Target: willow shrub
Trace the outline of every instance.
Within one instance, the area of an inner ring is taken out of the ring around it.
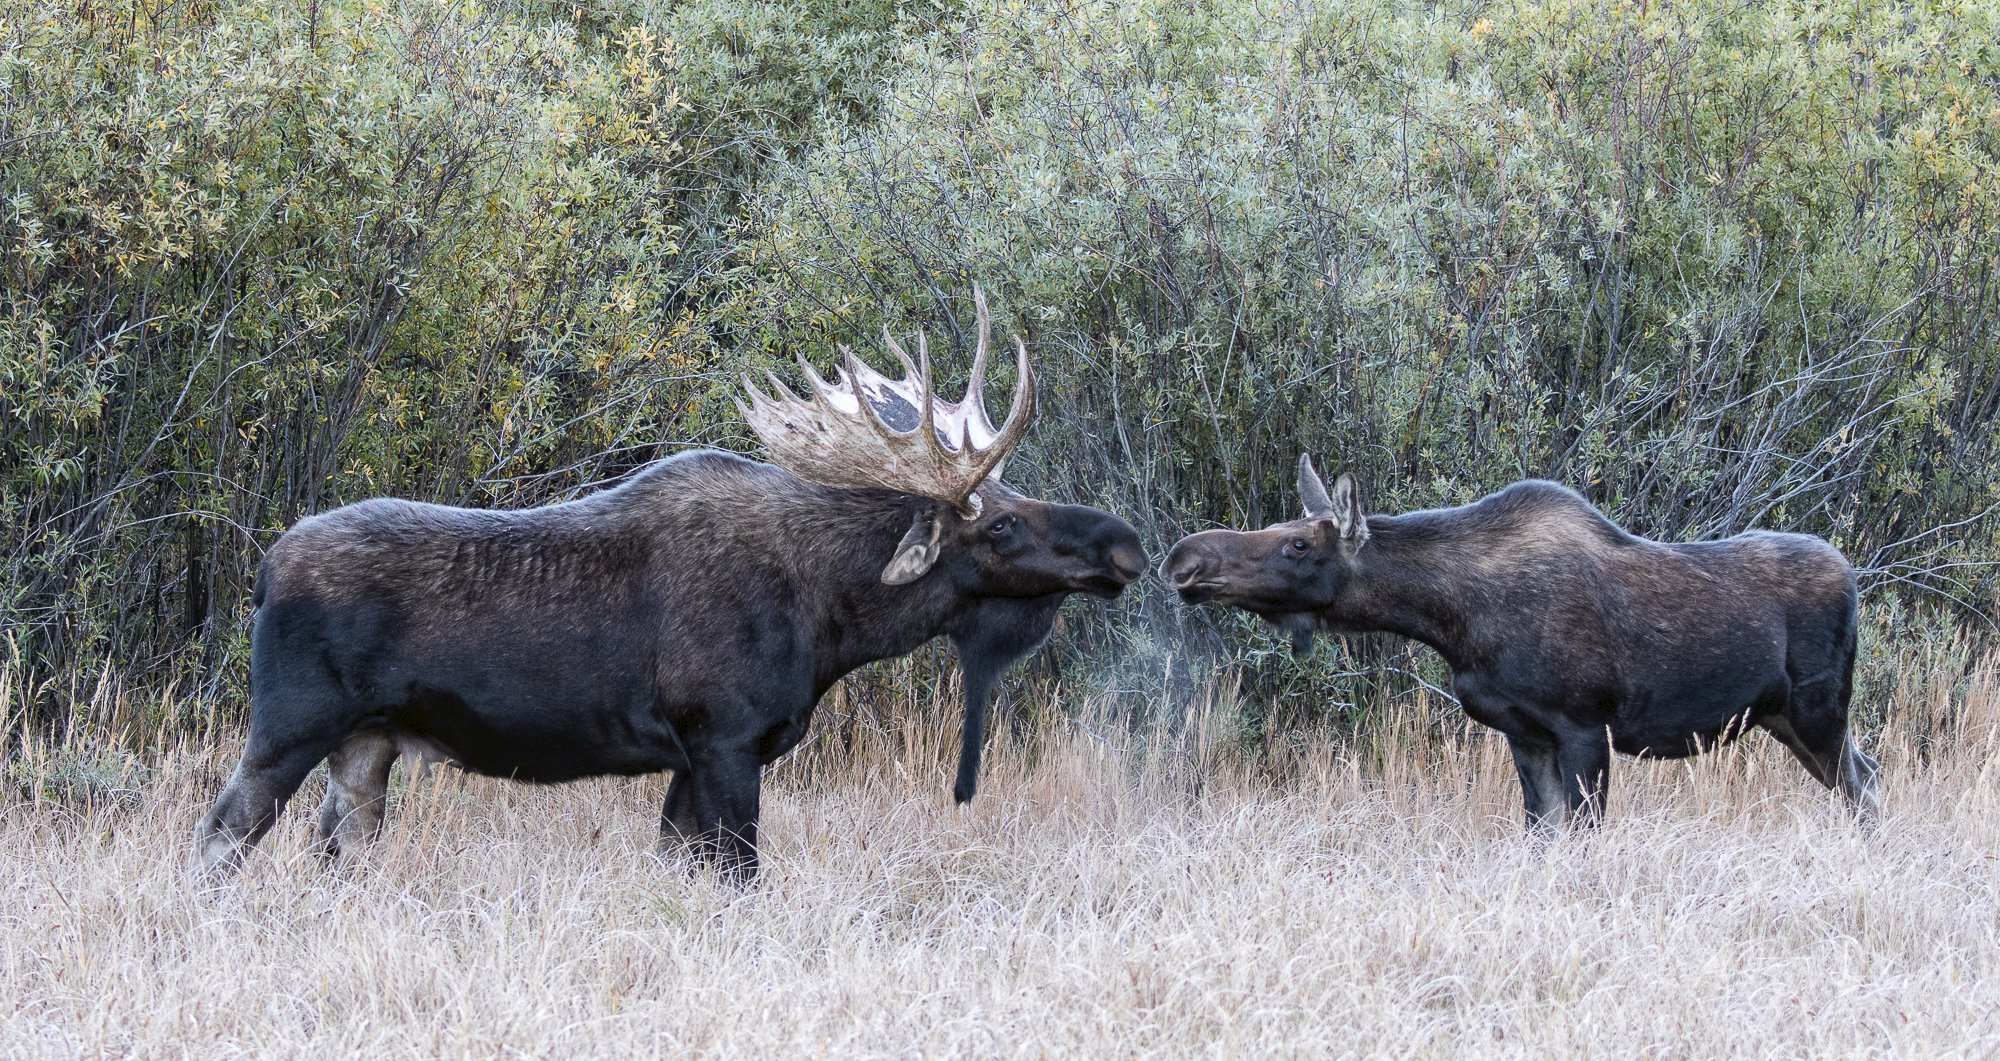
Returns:
[[[633,25],[593,49],[569,26],[480,11],[472,4],[236,0],[198,5],[104,5],[72,0],[10,4],[0,28],[0,190],[6,195],[0,249],[0,547],[6,562],[0,609],[26,668],[46,676],[107,667],[130,677],[189,672],[203,682],[235,676],[250,578],[260,546],[296,516],[377,492],[493,505],[540,498],[539,476],[562,469],[567,483],[612,475],[675,431],[706,347],[697,319],[670,301],[680,281],[675,181],[680,154],[672,43]]]
[[[1493,2],[1442,7],[1404,2],[1066,5],[999,1],[979,6],[963,31],[907,49],[872,121],[848,124],[765,184],[755,201],[754,276],[734,308],[772,350],[941,321],[962,343],[969,285],[976,279],[1038,356],[1047,414],[1014,478],[1133,515],[1157,545],[1201,526],[1259,524],[1296,513],[1291,467],[1301,451],[1360,473],[1378,509],[1455,504],[1531,474],[1571,483],[1637,532],[1684,540],[1766,525],[1827,535],[1867,569],[1868,587],[1990,608],[1995,521],[1975,518],[2000,499],[1994,223],[2000,200],[2000,9],[1991,4]],[[1345,665],[1294,668],[1270,640],[1232,636],[1225,647],[1265,702],[1334,707],[1373,699],[1353,673],[1391,674],[1411,694],[1439,676],[1414,653],[1357,640]],[[1159,591],[1122,637],[1142,704],[1168,702],[1153,675],[1206,677],[1216,658],[1179,647],[1204,641]]]
[[[1362,474],[1379,509],[1459,502],[1530,473],[1571,482],[1639,532],[1688,539],[1760,524],[1825,533],[1857,559],[1893,626],[1991,610],[2000,376],[1994,283],[2000,67],[1995,4],[1628,3],[1089,3],[695,0],[506,1],[230,0],[178,5],[17,0],[0,15],[0,600],[12,673],[30,692],[110,678],[212,693],[240,683],[249,575],[261,546],[298,515],[377,493],[497,506],[559,498],[686,442],[748,446],[729,404],[733,373],[921,327],[963,354],[974,280],[1038,359],[1046,415],[1009,477],[1048,496],[1106,504],[1137,522],[1157,550],[1195,527],[1265,522],[1294,510],[1289,470],[1302,449]],[[1354,714],[1387,694],[1423,696],[1439,676],[1421,654],[1358,638],[1302,668],[1239,620],[1180,610],[1155,585],[1109,615],[1080,608],[1019,688],[1039,689],[1049,668],[1085,668],[1137,715],[1179,709],[1218,670],[1246,674],[1249,712],[1279,703]],[[863,702],[942,676],[933,658],[853,686]]]

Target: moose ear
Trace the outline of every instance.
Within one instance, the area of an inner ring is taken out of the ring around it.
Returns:
[[[1328,514],[1334,521],[1343,544],[1350,548],[1357,548],[1367,540],[1370,534],[1360,500],[1360,491],[1357,481],[1351,473],[1344,473],[1337,479],[1328,503]]]
[[[920,508],[914,516],[910,527],[898,545],[895,553],[881,574],[881,582],[890,585],[902,585],[916,580],[928,572],[938,559],[944,523],[935,513],[925,508]]]
[[[1309,454],[1301,454],[1298,465],[1298,487],[1307,516],[1311,518],[1328,518],[1334,514],[1332,502],[1323,483],[1315,469]]]

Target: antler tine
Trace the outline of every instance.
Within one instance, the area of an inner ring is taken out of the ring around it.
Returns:
[[[1002,434],[1013,445],[1024,437],[1036,410],[1037,400],[1035,377],[1024,342],[1016,335],[1014,341],[1017,351],[1017,373],[1019,382]],[[1012,436],[1005,434],[1008,429],[1012,430]],[[1017,415],[1020,425],[1015,426]]]
[[[802,354],[795,353],[795,359],[813,394],[813,401],[819,404],[829,404],[828,395],[834,389],[825,379],[821,377]]]
[[[842,359],[835,367],[836,382],[832,384],[828,396],[829,403],[833,405],[840,411],[849,415],[867,408],[867,402],[862,392],[861,381],[849,367],[858,361],[849,346],[842,344],[837,347]],[[853,405],[852,409],[847,408],[849,403]]]
[[[740,415],[745,423],[753,425],[753,430],[773,404],[770,398],[757,388],[748,373],[738,373],[742,388],[749,398],[747,406],[741,397],[734,399]]]
[[[928,440],[929,445],[935,449],[939,437],[936,432],[934,390],[931,365],[925,336],[920,330],[917,335],[918,355],[918,372],[921,415],[920,428],[924,433],[918,437]]]
[[[994,435],[995,430],[985,410],[983,398],[983,387],[989,349],[990,321],[987,305],[981,286],[975,283],[973,289],[977,321],[977,337],[974,357],[965,394],[959,405],[967,424],[966,437],[970,439],[972,426],[976,423],[987,437]]]
[[[1019,337],[1015,336],[1018,382],[1008,414],[997,435],[984,451],[986,459],[981,462],[980,479],[995,473],[1025,435],[1033,419],[1036,402],[1034,379],[1024,344]]]
[[[883,329],[883,339],[889,350],[895,355],[902,367],[907,379],[914,380],[917,374],[917,367],[912,361],[907,352],[894,338],[886,324]]]
[[[951,481],[964,473],[964,458],[971,450],[961,442],[955,451],[945,445],[937,420],[939,402],[935,400],[933,374],[926,336],[919,330],[917,338],[921,396],[922,419],[918,429],[921,445],[941,481]],[[977,515],[981,507],[975,492],[983,475],[964,480],[958,489],[962,490],[962,497],[957,503],[971,515]],[[948,426],[954,422],[948,414],[944,422]]]
[[[937,451],[935,416],[936,412],[926,340],[921,330],[917,335],[921,365],[913,363],[906,349],[896,341],[886,324],[883,331],[884,342],[902,365],[905,375],[904,383],[905,397],[915,400],[919,421],[917,438],[933,467],[940,473],[944,472],[946,463]]]
[[[771,385],[775,395],[781,395],[784,400],[794,403],[802,403],[802,401],[773,370],[766,369],[765,374]]]

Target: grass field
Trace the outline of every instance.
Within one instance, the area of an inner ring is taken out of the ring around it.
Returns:
[[[1366,747],[1339,752],[1304,739],[1250,756],[1212,739],[1199,721],[1177,740],[1138,744],[1073,725],[999,743],[973,808],[950,805],[944,723],[858,727],[851,747],[825,740],[772,769],[763,822],[768,871],[757,888],[738,890],[654,857],[658,778],[535,787],[441,773],[398,792],[385,840],[337,873],[309,854],[314,780],[234,886],[212,894],[191,890],[184,873],[190,827],[230,764],[230,746],[149,753],[87,798],[60,795],[57,758],[21,752],[0,824],[0,1052],[10,1056],[254,1056],[672,1054],[855,1056],[1248,1055],[1971,1056],[2000,1053],[2000,683],[1991,664],[1951,676],[1908,675],[1873,749],[1884,761],[1885,818],[1865,831],[1762,734],[1694,763],[1619,763],[1606,827],[1544,843],[1520,835],[1516,786],[1497,738],[1416,739],[1391,727]]]

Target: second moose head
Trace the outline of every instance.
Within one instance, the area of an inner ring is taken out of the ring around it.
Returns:
[[[1198,603],[1213,600],[1257,614],[1290,635],[1295,655],[1308,652],[1315,629],[1333,608],[1357,570],[1356,557],[1370,535],[1353,476],[1341,474],[1330,494],[1305,456],[1299,464],[1299,490],[1307,512],[1303,518],[1248,532],[1217,530],[1193,534],[1178,543],[1162,569],[1185,602]]]

